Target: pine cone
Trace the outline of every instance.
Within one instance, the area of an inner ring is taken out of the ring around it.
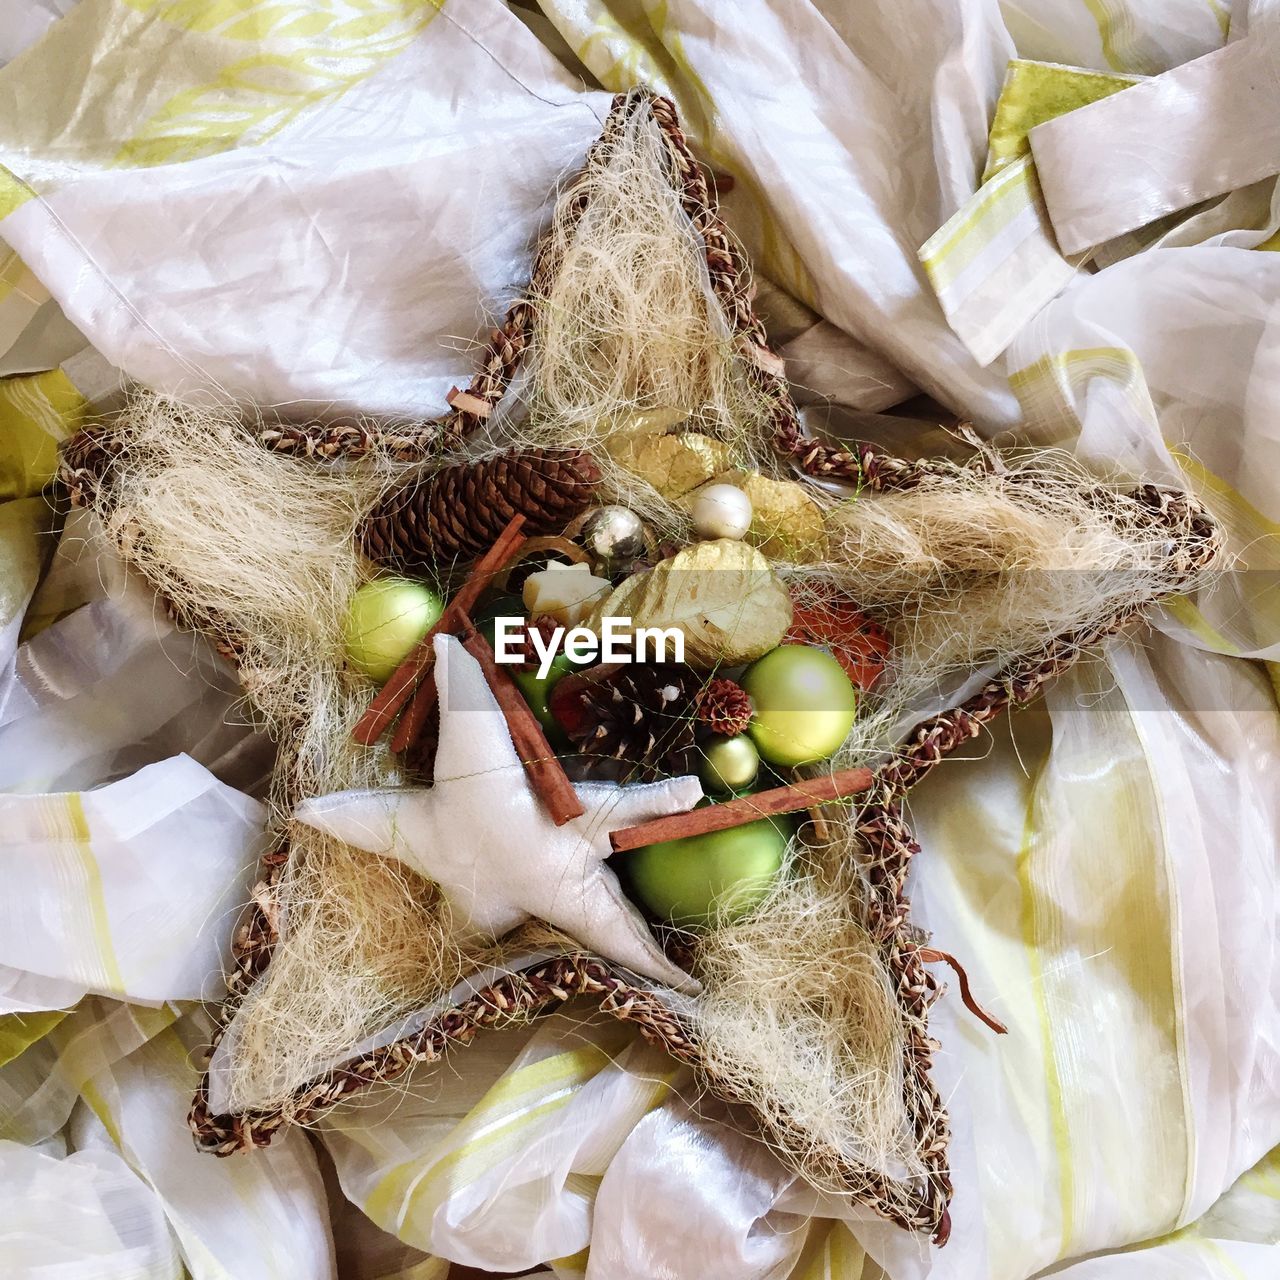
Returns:
[[[96,499],[99,484],[115,460],[122,447],[117,436],[107,426],[96,426],[79,431],[62,445],[58,474],[58,479],[67,492],[73,505],[79,507],[91,507]]]
[[[724,736],[733,736],[746,731],[754,711],[750,696],[736,681],[726,678],[717,678],[710,681],[697,695],[697,720],[714,734]]]
[[[555,685],[550,699],[551,711],[580,753],[598,766],[611,761],[617,765],[600,771],[621,781],[647,780],[690,772],[696,730],[695,707],[703,677],[683,664],[601,665],[582,673],[566,676]]]
[[[599,468],[588,453],[573,450],[533,449],[509,451],[480,461],[453,465],[385,498],[366,520],[362,534],[363,551],[375,562],[398,568],[419,568],[441,561],[471,561],[489,549],[515,514],[524,514],[526,535],[556,534],[592,503],[600,478]]]

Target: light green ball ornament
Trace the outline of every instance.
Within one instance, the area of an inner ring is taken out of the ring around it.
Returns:
[[[703,748],[703,757],[698,770],[699,779],[707,790],[718,793],[734,793],[750,786],[757,779],[760,763],[760,755],[750,737],[745,733],[730,737],[717,739]]]
[[[348,663],[378,683],[384,683],[422,640],[444,611],[444,603],[439,594],[421,582],[395,577],[383,577],[371,581],[358,588],[352,597],[343,629],[343,639]]]
[[[792,767],[828,758],[841,746],[853,724],[857,703],[857,692],[838,661],[828,651],[805,645],[782,645],[763,656],[748,668],[739,682],[752,699],[755,712],[748,731],[763,759],[776,766]]]
[[[655,915],[683,928],[702,928],[718,918],[739,918],[765,899],[780,869],[788,842],[785,826],[774,820],[761,819],[739,827],[652,844],[625,855],[625,873],[635,897]]]

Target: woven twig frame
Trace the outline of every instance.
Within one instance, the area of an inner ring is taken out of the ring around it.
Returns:
[[[837,1157],[854,1198],[885,1218],[944,1243],[949,1232],[948,1115],[928,1074],[936,1042],[928,1035],[927,1014],[940,989],[924,963],[903,887],[911,858],[920,850],[902,814],[902,798],[935,764],[1010,707],[1026,704],[1091,646],[1137,619],[1136,609],[1083,632],[1057,638],[1028,662],[998,676],[962,705],[919,724],[899,753],[878,771],[875,785],[860,807],[856,828],[864,847],[869,893],[865,916],[895,985],[904,1026],[904,1095],[924,1177],[900,1182]],[[607,158],[625,120],[637,110],[650,110],[665,140],[670,179],[704,247],[711,284],[745,356],[744,367],[772,408],[772,430],[777,452],[811,476],[846,480],[872,491],[905,489],[954,463],[900,460],[863,445],[846,450],[805,437],[781,366],[752,307],[746,262],[716,213],[710,185],[686,144],[672,102],[640,90],[616,98],[601,136],[588,154],[584,173]],[[690,1028],[649,987],[637,987],[607,960],[576,950],[503,977],[432,1019],[413,1035],[350,1062],[296,1094],[290,1115],[303,1124],[374,1083],[394,1079],[415,1063],[438,1061],[450,1047],[468,1044],[481,1029],[517,1023],[581,995],[612,1016],[635,1023],[642,1035],[680,1061],[701,1067],[701,1054]],[[320,459],[358,456],[375,448],[408,460],[432,453],[472,431],[484,417],[459,407],[435,422],[387,433],[361,423],[269,428],[260,439],[272,451]],[[276,941],[276,888],[289,854],[277,849],[266,857],[252,906],[237,933],[223,1026],[268,964]],[[1219,552],[1218,532],[1197,502],[1185,494],[1144,486],[1132,494],[1170,534],[1170,543],[1184,558],[1169,565],[1168,592],[1196,576]],[[478,374],[459,403],[497,404],[511,383],[527,345],[535,312],[528,298],[518,301],[488,340]],[[267,1144],[287,1122],[280,1111],[235,1116],[210,1114],[205,1077],[188,1118],[199,1147],[221,1156]],[[113,453],[109,433],[97,428],[79,436],[65,449],[61,477],[73,500],[88,506]],[[530,296],[544,291],[559,265],[544,243],[532,259]],[[767,1137],[782,1154],[810,1143],[784,1128],[770,1128]],[[703,1071],[703,1082],[729,1102],[739,1101]]]

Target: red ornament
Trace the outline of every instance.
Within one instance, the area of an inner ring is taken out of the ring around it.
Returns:
[[[792,624],[783,643],[799,643],[828,648],[857,688],[865,690],[871,687],[884,670],[892,646],[886,629],[865,615],[849,598],[833,588],[824,588],[794,606]]]

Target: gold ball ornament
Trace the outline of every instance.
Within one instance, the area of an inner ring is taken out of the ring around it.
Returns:
[[[753,513],[751,500],[743,490],[733,485],[720,483],[707,486],[695,495],[691,512],[694,528],[700,538],[707,540],[726,538],[740,541],[751,528]]]
[[[423,583],[398,577],[382,577],[364,584],[353,594],[343,628],[343,640],[348,663],[378,683],[384,683],[422,640],[444,611],[444,602],[438,593]]]

